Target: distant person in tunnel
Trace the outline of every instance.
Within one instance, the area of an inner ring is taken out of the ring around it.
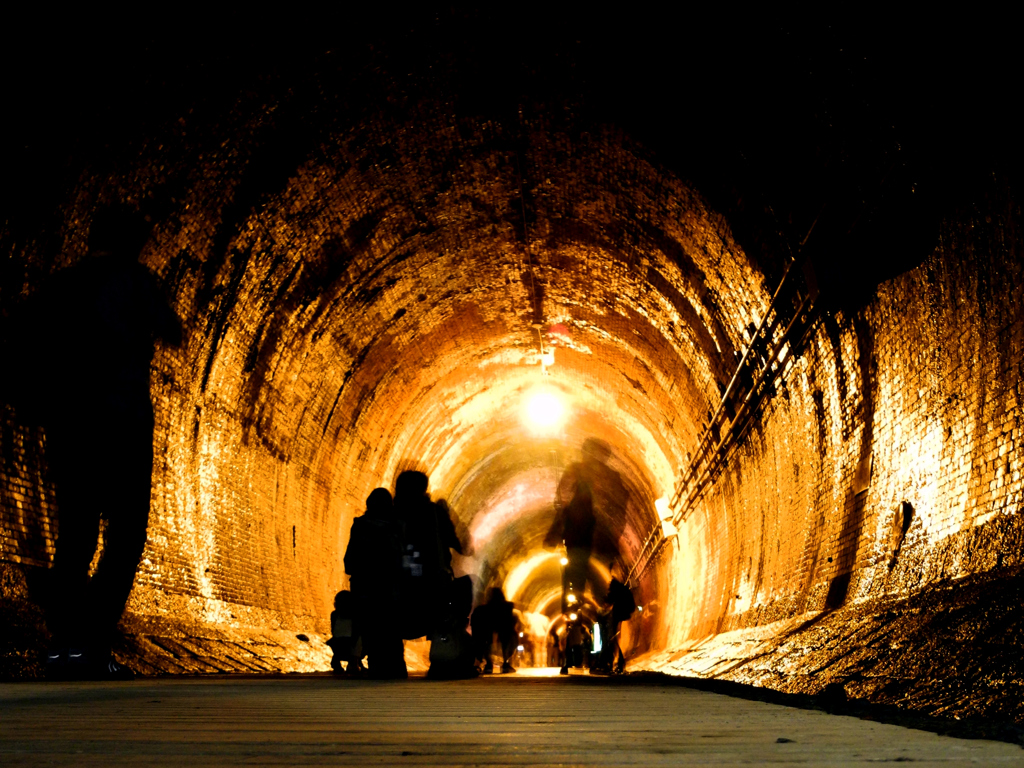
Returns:
[[[506,674],[516,672],[511,662],[518,646],[518,627],[513,604],[506,599],[501,589],[496,587],[489,591],[487,602],[478,606],[472,613],[471,627],[476,653],[476,659],[484,674],[493,673],[493,664],[491,658],[491,648],[496,637],[501,650],[502,656],[501,673]]]
[[[573,498],[556,519],[555,523],[545,539],[545,546],[556,546],[559,542],[564,545],[566,552],[566,563],[563,569],[562,589],[562,611],[565,612],[581,606],[586,587],[589,562],[592,553],[594,532],[596,521],[590,484],[584,480],[579,480]]]
[[[569,620],[566,626],[565,641],[565,652],[563,658],[563,665],[560,671],[561,674],[569,674],[569,669],[573,667],[578,668],[583,668],[585,660],[589,658],[590,651],[593,646],[593,637],[589,627],[590,621],[582,611],[571,611],[568,615]]]
[[[56,488],[58,531],[53,561],[42,597],[51,641],[46,670],[52,677],[131,678],[133,673],[113,660],[111,650],[146,541],[152,480],[154,411],[150,396],[150,368],[156,341],[178,347],[182,340],[181,323],[165,298],[154,275],[137,260],[151,229],[139,215],[113,208],[97,214],[91,226],[88,257],[61,271],[27,304],[16,319],[5,359],[21,361],[13,401],[30,420],[42,424],[46,437],[46,457]],[[102,532],[102,550],[90,576]]]
[[[353,520],[344,560],[345,569],[350,578],[357,619],[362,631],[363,647],[367,655],[369,674],[376,678],[407,678],[399,610],[402,576],[402,554],[400,529],[394,515],[393,499],[386,488],[377,488],[367,497],[365,514]]]

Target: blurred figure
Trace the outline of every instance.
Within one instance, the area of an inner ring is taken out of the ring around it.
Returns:
[[[440,615],[437,620],[435,631],[431,638],[428,677],[436,679],[458,679],[475,677],[478,673],[475,663],[473,640],[467,630],[473,599],[473,584],[468,574],[450,582],[446,598]]]
[[[435,502],[436,508],[435,512],[438,524],[438,548],[439,568],[442,574],[450,579],[454,578],[454,572],[452,566],[452,550],[461,555],[464,551],[453,522],[450,508],[446,499],[440,499]]]
[[[473,612],[471,626],[476,653],[476,661],[483,664],[482,672],[487,675],[493,672],[491,653],[492,645],[496,637],[501,650],[502,656],[501,672],[505,674],[516,672],[510,661],[518,648],[518,626],[515,616],[513,604],[506,600],[501,588],[491,588],[487,602],[478,606]]]
[[[563,667],[561,637],[559,636],[557,628],[553,627],[548,634],[547,643],[547,651],[546,666],[553,667]]]
[[[602,634],[602,646],[596,668],[608,674],[617,674],[623,672],[625,667],[625,658],[619,642],[621,622],[629,620],[636,609],[635,599],[629,587],[614,576],[609,585],[604,607],[599,616],[599,624]]]
[[[612,455],[610,447],[604,442],[595,438],[586,438],[581,447],[581,459],[567,467],[558,484],[555,501],[556,517],[544,541],[546,547],[553,548],[564,545],[568,562],[563,573],[563,613],[582,603],[587,584],[592,579],[589,571],[591,558],[611,560],[618,555],[618,541],[626,516],[628,493],[620,475],[608,463]]]
[[[594,531],[596,523],[593,507],[592,491],[589,482],[581,479],[577,484],[573,498],[558,517],[545,539],[545,546],[557,546],[558,542],[565,546],[567,562],[563,569],[563,581],[562,612],[567,612],[582,605],[588,578],[588,567],[593,548]]]
[[[560,674],[568,674],[571,667],[584,668],[584,660],[589,658],[593,640],[591,632],[588,626],[589,621],[583,614],[574,612],[569,615],[569,621],[566,627],[565,642],[565,653]]]
[[[137,260],[151,229],[136,213],[114,209],[97,213],[90,230],[89,257],[61,271],[15,315],[5,343],[4,359],[19,361],[17,371],[4,371],[9,394],[20,416],[45,427],[47,461],[57,490],[58,536],[43,602],[52,643],[47,659],[47,674],[52,677],[131,678],[135,675],[110,657],[117,626],[130,592],[146,540],[152,479],[154,414],[150,396],[150,368],[156,341],[178,347],[182,340],[181,322],[169,305],[152,273]],[[101,557],[91,579],[89,573],[99,542],[101,520],[105,523]]]
[[[366,671],[362,665],[363,652],[359,622],[356,613],[354,600],[351,592],[345,590],[337,593],[334,600],[334,610],[330,616],[332,636],[327,642],[333,653],[331,667],[336,674],[356,675]],[[341,666],[342,662],[346,664],[345,668]]]
[[[407,677],[400,620],[398,614],[402,573],[402,552],[398,526],[394,519],[392,497],[387,489],[377,488],[367,497],[365,514],[353,521],[348,544],[344,558],[346,573],[350,576],[356,613],[362,628],[363,643],[371,676],[382,679]]]

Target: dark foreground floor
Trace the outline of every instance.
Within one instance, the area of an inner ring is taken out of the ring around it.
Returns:
[[[1024,765],[1024,751],[1017,745],[992,741],[958,739],[896,726],[742,699],[676,686],[633,685],[572,678],[529,678],[517,675],[451,682],[416,679],[398,682],[347,681],[324,676],[183,678],[144,679],[129,683],[21,683],[0,685],[0,765],[326,765],[345,764],[422,765],[726,765],[747,764],[853,765],[904,760],[926,765]]]

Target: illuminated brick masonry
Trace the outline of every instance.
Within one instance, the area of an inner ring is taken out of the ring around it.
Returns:
[[[444,84],[411,99],[386,74],[363,71],[360,87],[335,98],[268,86],[149,127],[122,162],[86,168],[62,202],[49,232],[60,248],[22,240],[10,257],[22,290],[4,289],[5,312],[43,285],[51,271],[84,258],[94,212],[116,201],[152,213],[153,231],[140,260],[156,274],[186,328],[181,350],[158,348],[152,371],[156,451],[148,541],[125,617],[121,655],[144,672],[326,669],[331,598],[347,584],[341,561],[351,523],[370,491],[409,467],[429,471],[433,497],[447,499],[467,550],[455,566],[484,586],[499,585],[543,628],[557,607],[559,553],[544,547],[562,477],[594,437],[610,451],[602,455],[595,593],[616,563],[629,570],[658,519],[654,500],[670,497],[769,303],[789,255],[752,253],[739,244],[742,208],[725,213],[613,122],[577,115],[578,103],[550,101],[511,116],[460,102],[458,88]],[[785,359],[762,410],[638,582],[639,613],[629,629],[634,667],[734,679],[788,690],[817,692],[837,682],[847,694],[939,713],[1019,716],[1020,582],[1022,279],[1019,249],[1020,211],[1009,184],[997,177],[977,200],[946,209],[935,249],[916,268],[882,282],[869,300],[851,307],[822,296],[807,344]],[[47,475],[44,434],[7,403],[0,428],[0,599],[13,628],[3,637],[4,675],[37,676],[43,631],[34,591],[52,557],[59,500]],[[540,391],[552,395],[566,408],[562,423],[531,430],[524,410]]]

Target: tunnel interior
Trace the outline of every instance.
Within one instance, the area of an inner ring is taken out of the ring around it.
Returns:
[[[186,331],[181,348],[157,346],[150,383],[156,418],[149,536],[125,615],[122,654],[147,673],[325,669],[332,595],[348,584],[341,558],[368,493],[410,468],[428,472],[432,497],[447,500],[464,549],[454,571],[473,576],[477,596],[501,586],[539,641],[561,614],[561,553],[547,534],[580,476],[594,485],[597,531],[589,599],[599,602],[614,572],[629,575],[639,606],[626,640],[633,668],[722,677],[788,690],[818,690],[838,681],[849,695],[950,712],[949,675],[915,668],[957,644],[926,648],[928,629],[1013,647],[1020,533],[1020,210],[994,81],[986,129],[960,116],[936,128],[924,103],[971,76],[950,63],[923,77],[905,63],[938,50],[907,40],[785,24],[737,29],[728,62],[712,40],[677,48],[670,33],[635,19],[618,31],[569,24],[487,37],[491,17],[450,15],[411,21],[410,31],[370,34],[359,43],[228,47],[183,64],[160,45],[95,52],[46,109],[34,111],[35,87],[54,78],[41,64],[24,86],[23,150],[4,188],[4,319],[60,270],[87,258],[96,211],[127,205],[149,224],[139,260],[156,275]],[[2,429],[3,609],[17,628],[4,638],[5,676],[39,675],[34,648],[44,634],[34,585],[43,579],[59,533],[60,496],[47,472],[45,433],[7,398]],[[1015,662],[972,660],[971,683],[956,679],[962,711],[1014,716]],[[87,116],[73,127],[54,127],[66,108]],[[902,77],[914,76],[918,99],[905,100]],[[126,72],[125,52],[146,65]]]

